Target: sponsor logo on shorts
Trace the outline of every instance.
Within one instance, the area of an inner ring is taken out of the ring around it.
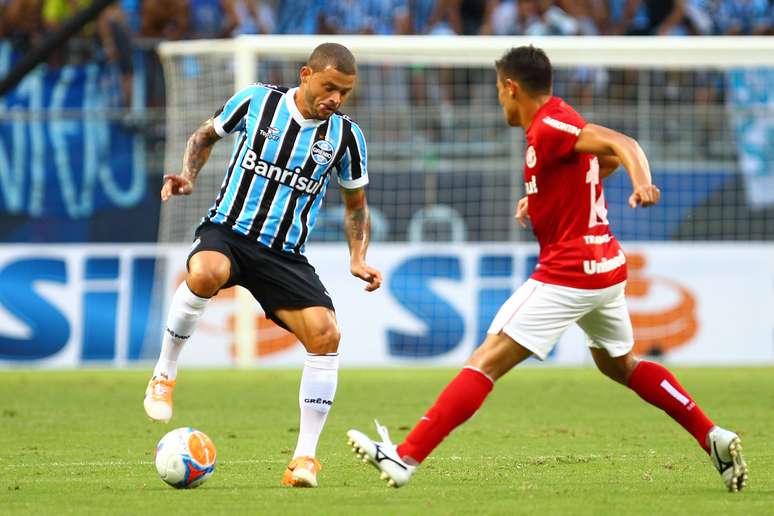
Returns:
[[[311,151],[312,158],[317,164],[322,165],[328,164],[332,160],[334,152],[333,146],[327,140],[318,140],[313,145]]]

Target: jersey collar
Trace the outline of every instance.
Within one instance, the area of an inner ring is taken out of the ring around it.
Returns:
[[[297,87],[288,90],[285,94],[285,103],[293,118],[302,128],[317,127],[323,123],[323,120],[313,119],[308,119],[303,117],[298,108],[294,99],[295,94],[298,89]]]
[[[525,131],[525,133],[529,132],[539,118],[541,118],[545,112],[556,104],[562,100],[555,96],[551,96],[550,99],[537,110],[529,126]]]

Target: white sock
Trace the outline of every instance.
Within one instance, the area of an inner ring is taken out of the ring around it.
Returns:
[[[154,377],[164,375],[170,380],[175,380],[177,372],[177,361],[184,344],[193,332],[197,322],[210,299],[197,296],[192,292],[185,281],[180,284],[173,297],[166,324],[159,359],[154,369]]]
[[[338,354],[318,355],[307,354],[304,364],[299,394],[300,416],[300,425],[298,441],[293,458],[304,456],[315,457],[318,440],[332,405],[336,390],[339,362]]]

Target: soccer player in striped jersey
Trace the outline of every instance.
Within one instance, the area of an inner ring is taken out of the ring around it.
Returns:
[[[345,230],[350,248],[350,273],[366,282],[366,291],[379,289],[383,276],[365,262],[370,232],[370,221],[364,187],[368,183],[366,142],[359,125],[338,111],[354,89],[357,71],[354,56],[343,45],[328,43],[317,46],[300,72],[300,86],[290,89],[264,84],[251,85],[235,93],[216,114],[193,133],[187,144],[180,175],[166,175],[160,196],[164,202],[176,195],[190,195],[198,174],[216,142],[230,133],[236,133],[233,151],[219,194],[196,232],[196,238],[187,261],[187,276],[173,297],[159,359],[145,393],[144,407],[150,419],[166,422],[172,417],[172,391],[175,386],[179,354],[211,297],[221,289],[238,284],[248,289],[262,306],[267,316],[296,335],[307,351],[299,388],[300,426],[296,450],[282,480],[283,485],[316,487],[320,465],[315,457],[318,440],[334,398],[337,382],[339,332],[331,299],[315,271],[303,254],[305,243],[314,226],[331,175],[335,173],[342,190],[345,208]]]
[[[347,433],[354,451],[382,471],[382,478],[397,488],[409,481],[416,468],[446,436],[475,413],[492,390],[495,381],[531,355],[544,360],[564,331],[576,321],[586,335],[593,359],[602,373],[633,390],[645,401],[665,411],[695,438],[712,460],[728,490],[736,491],[744,488],[748,469],[742,457],[739,436],[714,424],[668,370],[660,364],[638,359],[632,354],[633,332],[624,296],[627,259],[609,227],[601,180],[621,163],[628,172],[634,189],[628,201],[632,208],[656,205],[661,194],[652,182],[647,158],[635,140],[604,127],[588,123],[562,99],[552,95],[552,68],[544,52],[531,46],[511,49],[496,63],[498,96],[508,125],[524,127],[527,141],[524,171],[526,196],[518,202],[516,217],[525,225],[528,218],[540,245],[539,263],[531,277],[501,307],[490,326],[486,339],[400,445],[391,444],[386,429],[376,423],[382,442],[374,441],[355,429]]]

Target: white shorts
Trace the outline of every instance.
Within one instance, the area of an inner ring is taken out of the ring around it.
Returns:
[[[528,279],[500,308],[488,330],[489,334],[498,334],[502,331],[543,361],[561,336],[572,323],[577,323],[586,334],[588,347],[604,349],[612,357],[623,356],[633,348],[633,331],[624,295],[625,281],[603,289],[580,289],[550,284]]]

